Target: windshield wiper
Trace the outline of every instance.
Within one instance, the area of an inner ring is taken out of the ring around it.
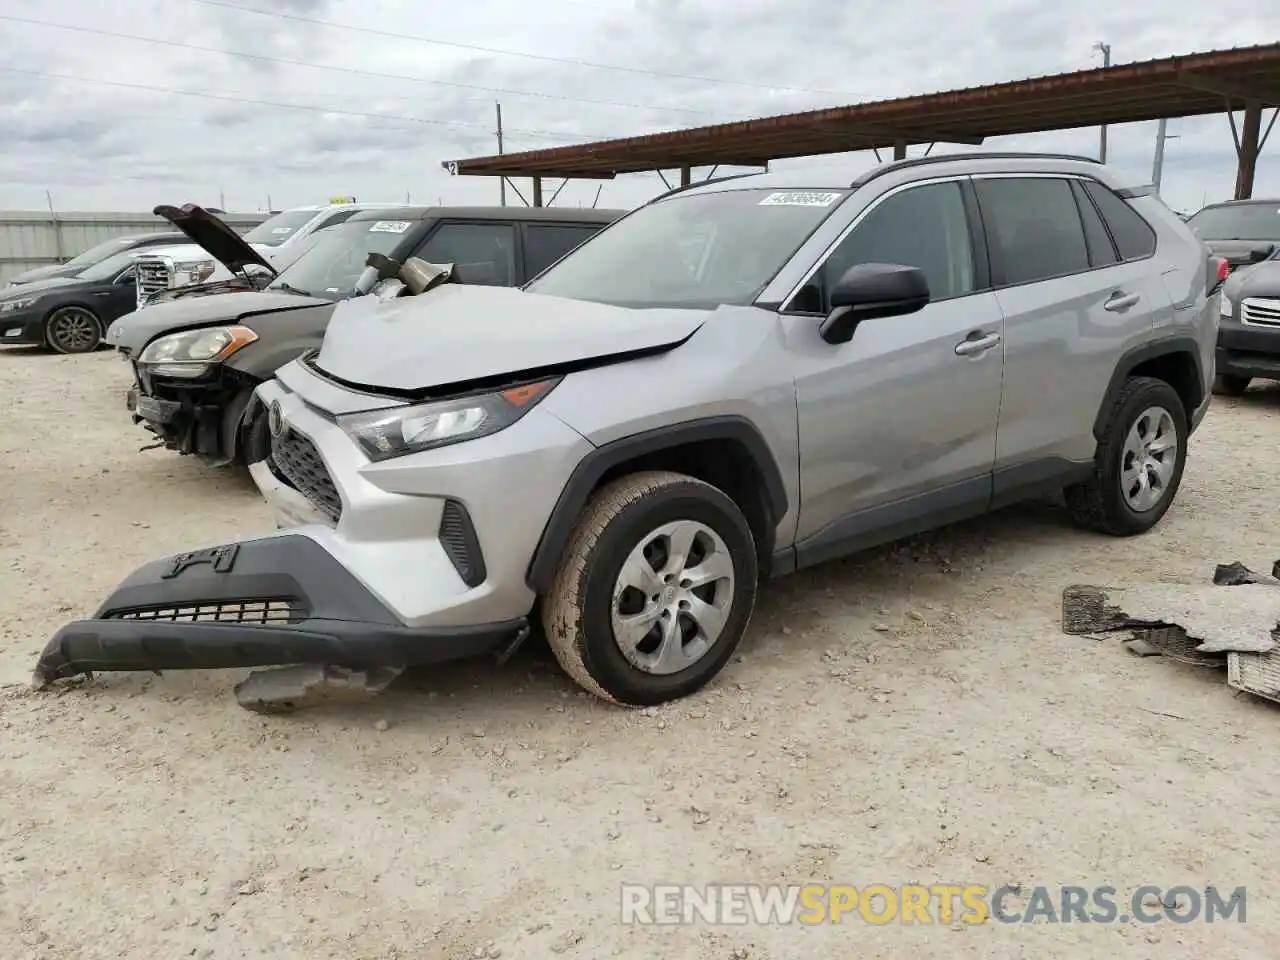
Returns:
[[[313,296],[313,294],[309,291],[298,288],[284,281],[278,281],[271,285],[276,289],[302,296]]]

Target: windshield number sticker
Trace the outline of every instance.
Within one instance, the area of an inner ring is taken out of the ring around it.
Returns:
[[[835,192],[795,191],[773,192],[760,201],[759,205],[803,206],[810,207],[828,207],[843,195]]]
[[[293,232],[293,228],[289,227],[277,227],[272,229],[271,233],[278,235],[287,234]]]
[[[396,234],[401,234],[407,231],[410,225],[409,221],[377,221],[369,228],[369,232],[380,232]]]

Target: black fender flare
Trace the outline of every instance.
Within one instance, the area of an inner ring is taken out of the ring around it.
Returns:
[[[236,394],[223,412],[220,425],[221,445],[224,456],[229,459],[234,459],[239,455],[242,442],[242,429],[249,424],[247,414],[256,389],[256,385],[246,386]]]
[[[560,559],[589,497],[607,471],[630,460],[676,447],[703,442],[727,440],[740,443],[757,468],[763,481],[765,498],[775,523],[787,513],[789,503],[781,470],[768,444],[757,427],[747,418],[739,416],[715,416],[661,427],[618,439],[590,451],[575,468],[560,495],[548,519],[527,570],[526,583],[538,595],[550,589]]]
[[[1096,415],[1093,427],[1093,435],[1100,443],[1103,437],[1108,415],[1123,385],[1137,367],[1146,362],[1167,356],[1186,355],[1190,359],[1195,371],[1197,389],[1203,390],[1203,371],[1198,340],[1188,336],[1164,339],[1140,345],[1125,352],[1116,364]],[[1194,411],[1186,410],[1188,419]]]

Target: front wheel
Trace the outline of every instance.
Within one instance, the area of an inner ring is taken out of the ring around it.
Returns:
[[[1068,510],[1079,525],[1116,536],[1130,536],[1143,533],[1155,526],[1171,506],[1181,482],[1187,450],[1188,429],[1185,408],[1176,391],[1165,381],[1147,377],[1133,377],[1126,381],[1111,408],[1095,457],[1094,473],[1090,479],[1065,491]]]
[[[654,705],[683,697],[701,688],[721,670],[739,644],[752,614],[757,590],[758,565],[753,535],[739,507],[717,488],[688,476],[671,472],[647,471],[620,478],[595,493],[585,508],[542,607],[542,624],[555,657],[571,678],[591,694],[628,706]]]
[[[101,323],[95,314],[86,308],[75,306],[66,306],[53,311],[45,321],[45,341],[51,349],[61,354],[84,354],[96,350],[101,343],[103,334]]]

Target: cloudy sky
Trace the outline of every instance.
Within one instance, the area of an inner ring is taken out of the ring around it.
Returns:
[[[0,126],[7,139],[0,161],[0,210],[44,207],[47,190],[60,210],[136,210],[189,201],[248,211],[322,202],[336,193],[387,201],[497,202],[498,184],[488,178],[448,177],[442,160],[496,153],[494,102],[502,102],[508,152],[1062,72],[1101,65],[1094,41],[1109,41],[1114,63],[1275,41],[1275,21],[1256,0],[1142,2],[995,0],[973,6],[914,0],[862,5],[830,0],[483,0],[124,0],[6,0],[0,7]],[[1227,118],[1220,116],[1170,122],[1163,194],[1172,207],[1189,210],[1232,193],[1235,161]],[[1109,160],[1137,181],[1150,181],[1155,123],[1111,128]],[[1097,153],[1095,128],[987,142],[989,147]],[[645,173],[604,184],[600,206],[633,206],[663,189],[658,176]],[[1254,195],[1280,194],[1279,133],[1260,159]],[[868,153],[778,163],[862,170],[875,161]],[[599,182],[576,182],[563,189],[557,204],[592,204]]]

